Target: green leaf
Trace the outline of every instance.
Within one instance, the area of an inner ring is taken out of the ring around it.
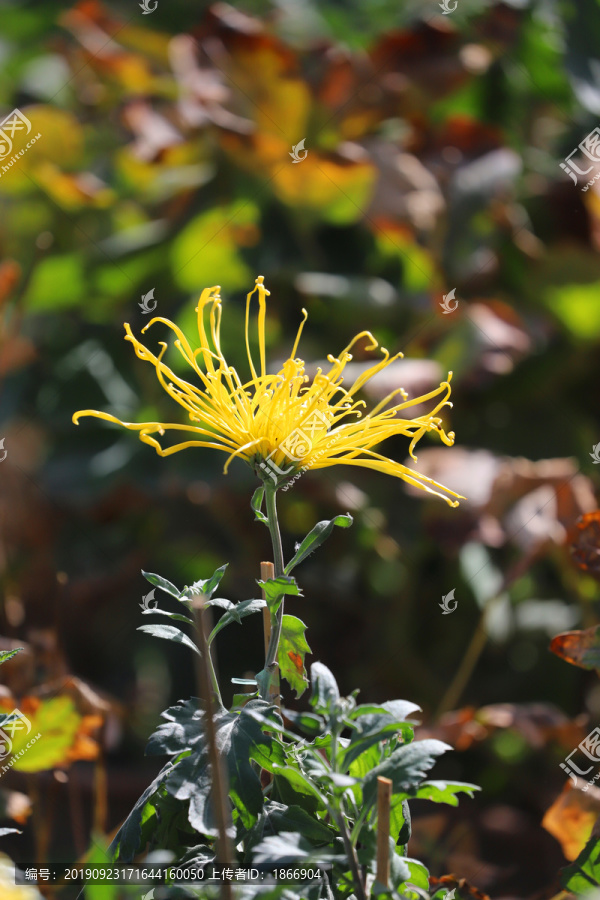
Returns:
[[[0,665],[6,662],[15,656],[19,652],[25,648],[20,647],[12,650],[0,651]]]
[[[300,833],[304,838],[314,843],[327,844],[331,842],[336,833],[333,829],[321,822],[301,807],[297,805],[288,806],[279,802],[269,801],[265,806],[254,828],[250,841],[250,847],[258,839],[288,831]]]
[[[382,748],[377,744],[370,747],[349,764],[349,773],[355,777],[362,778],[381,762],[382,754]]]
[[[251,714],[261,725],[263,731],[276,733],[288,738],[291,741],[298,741],[298,736],[288,730],[283,723],[282,718],[280,714],[266,716],[254,709]]]
[[[597,286],[597,280],[587,284],[575,283],[550,288],[547,293],[546,302],[551,310],[574,337],[582,341],[588,341],[596,339],[600,333],[600,307],[598,303]]]
[[[421,708],[416,704],[409,701],[401,700],[384,701],[380,706],[393,717],[396,722],[405,722],[410,721],[408,717],[413,715],[416,712],[421,712]]]
[[[252,497],[251,502],[251,507],[254,512],[255,521],[256,520],[268,526],[269,522],[265,514],[262,513],[262,506],[264,498],[264,486],[261,485],[257,488]]]
[[[190,637],[185,634],[175,627],[161,624],[156,624],[152,625],[147,625],[139,626],[137,630],[147,633],[155,637],[167,640],[187,646],[200,656],[200,652]]]
[[[411,816],[408,802],[399,796],[392,797],[390,809],[390,835],[393,839],[394,843],[406,847],[411,836]]]
[[[264,591],[267,604],[272,615],[275,615],[285,595],[302,596],[302,593],[295,579],[287,575],[283,575],[276,578],[264,580],[257,580],[257,582]]]
[[[179,600],[181,592],[169,581],[161,576],[152,573],[148,573],[142,570],[142,574],[145,579],[156,587],[161,589],[175,598]]]
[[[211,601],[212,596],[219,585],[229,564],[225,564],[216,570],[210,578],[204,580],[200,579],[190,586],[186,586],[179,595],[179,599],[189,599],[200,593],[207,601]],[[207,606],[212,604],[207,602]]]
[[[205,844],[201,844],[193,847],[188,847],[183,857],[179,858],[177,862],[177,866],[199,868],[211,863],[215,861],[215,851]]]
[[[232,712],[244,706],[250,699],[254,699],[258,698],[258,692],[253,693],[237,693],[233,695],[230,711]]]
[[[54,255],[40,260],[33,269],[31,278],[24,297],[24,304],[28,311],[49,311],[53,312],[77,305],[86,297],[87,287],[82,254],[76,253]]]
[[[349,745],[340,762],[340,767],[345,771],[365,751],[371,746],[382,742],[399,733],[402,735],[404,743],[409,743],[413,737],[413,729],[405,720],[406,716],[418,708],[414,704],[403,701],[393,701],[387,706],[361,705],[352,711],[347,717],[353,724]],[[390,709],[394,710],[393,714]]]
[[[155,808],[153,801],[158,791],[164,784],[169,774],[173,771],[175,764],[170,761],[163,768],[137,801],[127,818],[117,833],[109,848],[109,853],[116,861],[131,862],[138,852],[142,843],[142,833],[144,824],[150,820]]]
[[[217,745],[228,770],[229,793],[244,827],[249,828],[253,825],[263,806],[263,794],[257,767],[252,765],[253,760],[262,768],[270,771],[286,762],[283,747],[273,736],[264,734],[253,713],[265,716],[274,712],[275,707],[261,700],[251,700],[240,710],[218,713],[214,717]],[[188,817],[190,825],[199,832],[208,835],[217,835],[211,796],[213,781],[203,724],[204,714],[198,707],[197,701],[189,701],[168,710],[163,716],[168,720],[159,727],[148,744],[148,752],[180,753],[183,749],[187,755],[180,757],[165,784],[167,792],[177,800],[189,800]]]
[[[292,710],[286,708],[284,712],[285,717],[297,728],[303,731],[312,737],[319,735],[325,730],[325,722],[323,718],[315,714],[307,712],[300,712]]]
[[[198,698],[192,698],[186,701],[181,701],[176,705],[162,712],[161,717],[166,721],[159,725],[148,741],[145,751],[146,755],[171,755],[176,756],[188,751],[199,739],[202,728],[202,719],[205,713],[200,707]]]
[[[227,599],[223,598],[213,598],[205,603],[208,606],[213,606],[227,610],[232,609],[235,604],[231,601]]]
[[[589,893],[592,886],[600,886],[600,838],[592,836],[586,845],[574,862],[560,871],[560,882],[562,887],[578,895]]]
[[[142,615],[156,614],[165,616],[171,619],[194,625],[194,623],[192,619],[184,615],[164,610],[157,607],[142,610]]]
[[[273,865],[282,866],[300,861],[304,863],[311,862],[315,864],[345,860],[343,856],[332,851],[316,848],[299,832],[291,832],[285,831],[265,838],[253,850],[253,862],[259,865]]]
[[[308,685],[308,680],[304,663],[306,653],[311,651],[305,637],[306,626],[301,620],[294,616],[285,614],[282,618],[282,627],[278,653],[278,661],[281,675],[287,680],[289,684],[296,692],[296,698],[300,697]]]
[[[103,835],[95,835],[92,841],[91,847],[85,858],[85,866],[93,869],[97,866],[103,866],[110,865],[111,860],[105,847],[105,840]],[[119,890],[116,885],[110,883],[102,885],[94,884],[86,884],[85,889],[85,900],[119,900]]]
[[[298,805],[314,816],[318,809],[327,809],[326,799],[316,786],[294,765],[277,766],[274,770],[274,780],[277,790],[277,796],[281,798],[283,802],[289,805]]]
[[[373,769],[365,778],[363,784],[363,804],[370,808],[375,802],[377,790],[377,776],[383,776],[392,780],[394,793],[401,793],[407,796],[412,796],[414,791],[434,764],[436,758],[452,748],[443,742],[433,739],[427,739],[399,747],[385,760]]]
[[[454,806],[458,806],[458,799],[455,794],[463,792],[472,797],[474,792],[481,789],[478,786],[470,783],[437,781],[425,781],[418,789],[414,797],[420,799],[427,799],[434,802],[443,803]]]
[[[213,629],[208,639],[209,646],[220,631],[229,624],[234,621],[241,625],[241,619],[266,607],[266,602],[261,599],[250,599],[231,606],[219,620]]]
[[[429,891],[429,870],[420,862],[411,858],[402,857],[402,860],[409,870],[410,874],[408,881],[412,885],[425,891]]]
[[[324,520],[318,523],[314,527],[297,548],[294,556],[285,568],[284,573],[288,574],[301,562],[305,559],[320,546],[324,543],[333,530],[334,526],[345,528],[349,527],[353,521],[352,517],[348,514],[344,515],[339,515],[331,520]]]
[[[393,838],[389,837],[389,844],[390,870],[390,881],[393,887],[397,889],[404,883],[410,879],[411,871],[405,859],[398,855]]]
[[[310,700],[311,704],[318,713],[326,713],[330,711],[331,707],[339,701],[340,697],[339,689],[336,681],[331,671],[324,665],[318,662],[311,664],[311,676],[312,692]]]
[[[240,228],[256,228],[259,220],[259,209],[257,205],[245,198],[239,198],[224,206],[214,206],[201,212],[185,225],[173,241],[170,252],[173,275],[177,284],[183,291],[196,293],[202,286],[220,284],[225,291],[235,291],[244,289],[254,277],[243,258],[237,237]],[[183,322],[177,321],[184,333],[190,333]]]
[[[65,694],[42,700],[38,708],[30,713],[31,721],[21,713],[15,716],[9,716],[12,727],[4,719],[2,726],[12,739],[12,754],[16,759],[12,767],[16,770],[24,772],[37,772],[54,768],[65,764],[69,758],[69,751],[76,744],[82,718],[76,709],[73,700]]]

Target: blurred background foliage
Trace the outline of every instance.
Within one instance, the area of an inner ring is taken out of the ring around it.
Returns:
[[[266,531],[250,515],[251,472],[238,462],[224,477],[222,455],[196,450],[161,459],[133,436],[88,418],[76,429],[71,414],[81,408],[105,409],[128,420],[172,420],[178,411],[123,338],[123,321],[138,335],[148,320],[138,304],[153,289],[157,311],[193,334],[195,300],[206,285],[221,284],[224,298],[223,352],[242,372],[247,370],[242,338],[245,295],[260,272],[269,286],[268,353],[274,364],[288,353],[304,306],[309,315],[300,350],[311,370],[366,328],[391,351],[406,354],[369,387],[368,402],[403,384],[411,395],[429,390],[453,370],[453,408],[446,421],[458,438],[452,450],[423,442],[417,467],[468,497],[456,511],[375,473],[349,468],[309,473],[280,498],[287,554],[317,520],[350,510],[355,527],[336,535],[297,572],[306,597],[288,603],[307,623],[312,654],[332,668],[346,692],[360,686],[363,701],[405,697],[423,706],[424,731],[448,740],[458,751],[439,767],[445,775],[482,784],[483,794],[448,812],[416,807],[412,851],[438,876],[452,871],[494,896],[530,896],[555,885],[556,871],[580,851],[600,810],[598,795],[570,790],[558,765],[600,717],[598,675],[568,665],[547,650],[556,633],[597,624],[600,598],[593,561],[584,571],[573,564],[568,548],[578,516],[596,509],[597,470],[590,454],[600,439],[600,189],[575,187],[558,166],[596,125],[600,115],[599,0],[460,0],[452,15],[442,15],[437,2],[254,0],[229,5],[165,0],[147,17],[134,0],[109,3],[4,2],[0,5],[0,106],[24,111],[41,139],[0,176],[0,437],[7,455],[0,465],[0,566],[3,646],[26,649],[3,667],[2,707],[35,709],[59,736],[52,748],[1,781],[2,814],[25,831],[4,841],[13,859],[72,861],[116,827],[156,768],[141,755],[163,706],[193,692],[192,659],[137,632],[146,585],[139,570],[157,571],[181,587],[231,562],[222,591],[236,602],[256,594],[260,560],[270,558]],[[262,667],[260,623],[251,619],[218,642],[218,667],[225,682]],[[438,603],[453,588],[458,607],[444,617]],[[403,462],[407,444],[398,438],[384,452]],[[359,347],[349,370],[359,372],[371,356]],[[309,155],[294,165],[289,152],[303,139]],[[453,288],[459,304],[450,315],[439,304]],[[165,336],[158,324],[146,336],[150,348]]]

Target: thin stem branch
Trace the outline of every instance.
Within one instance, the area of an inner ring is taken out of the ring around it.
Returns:
[[[194,604],[192,611],[193,613],[195,630],[197,635],[196,644],[202,652],[202,645],[206,643],[206,664],[211,685],[218,704],[221,709],[225,708],[223,702],[213,661],[210,648],[210,643],[204,632],[204,620],[207,613],[202,614],[201,609]],[[203,664],[199,657],[196,660],[196,674],[199,687],[201,682],[200,666]]]
[[[331,811],[343,840],[344,846],[351,870],[354,883],[357,900],[367,900],[365,889],[360,872],[359,864],[355,849],[351,841],[343,814],[342,812],[332,809]]]
[[[227,774],[217,747],[213,697],[210,686],[212,680],[210,656],[204,621],[204,604],[202,596],[194,598],[193,608],[197,624],[198,644],[201,653],[198,670],[200,695],[205,707],[204,727],[211,767],[213,808],[218,832],[217,854],[218,862],[225,867],[231,867],[234,857],[232,844],[228,832],[231,821],[228,796]],[[225,879],[221,885],[221,900],[233,900],[232,884]]]
[[[206,644],[207,652],[206,651],[207,659],[207,666],[212,687],[213,690],[218,703],[221,709],[225,709],[223,702],[211,654],[210,647],[207,640]]]

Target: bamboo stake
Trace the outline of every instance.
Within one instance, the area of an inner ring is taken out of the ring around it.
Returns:
[[[204,598],[198,595],[194,600],[193,605],[196,624],[197,642],[201,654],[197,661],[197,672],[201,699],[203,699],[205,708],[205,723],[207,743],[211,762],[211,770],[213,787],[212,798],[218,833],[217,850],[217,862],[223,867],[232,867],[233,859],[233,847],[227,831],[230,820],[227,775],[218,752],[214,719],[214,705],[209,658],[210,652],[207,641]],[[233,900],[232,884],[224,878],[221,883],[221,900]]]
[[[267,606],[262,609],[263,617],[264,640],[265,654],[265,659],[267,656],[271,633],[271,617],[270,612]],[[261,562],[261,580],[266,581],[269,579],[274,578],[274,563],[267,561]],[[264,589],[262,592],[262,598],[266,600]]]
[[[390,826],[390,811],[392,792],[392,780],[378,775],[377,782],[377,860],[376,879],[387,888],[389,884],[390,867],[389,848]]]

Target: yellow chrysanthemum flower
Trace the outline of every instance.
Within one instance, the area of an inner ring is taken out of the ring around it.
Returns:
[[[175,346],[199,379],[194,385],[177,376],[162,360],[168,345],[164,341],[157,356],[140,343],[126,323],[126,340],[131,341],[138,357],[152,363],[162,387],[187,412],[191,424],[169,424],[160,422],[128,423],[107,413],[91,410],[80,411],[73,416],[74,423],[87,414],[139,432],[140,439],[156,449],[158,454],[165,457],[189,447],[207,447],[228,453],[224,472],[235,457],[242,457],[262,478],[281,486],[300,471],[343,465],[366,467],[397,477],[456,506],[459,495],[419,473],[372,450],[388,437],[401,434],[411,437],[409,452],[415,461],[414,447],[426,431],[435,431],[446,445],[452,446],[455,434],[443,430],[438,413],[445,406],[450,406],[450,377],[431,393],[409,400],[402,387],[392,392],[367,414],[360,413],[365,401],[355,399],[358,391],[374,376],[403,354],[392,356],[382,347],[383,358],[357,378],[349,388],[342,387],[344,368],[352,358],[350,350],[361,338],[369,339],[368,351],[378,349],[378,343],[368,331],[359,333],[338,357],[328,356],[329,372],[319,369],[310,383],[303,360],[295,356],[307,314],[306,309],[289,358],[277,374],[267,374],[265,355],[266,288],[260,275],[253,290],[247,295],[245,330],[251,380],[243,383],[234,367],[227,365],[220,346],[221,302],[218,286],[204,289],[197,308],[200,347],[194,350],[183,332],[170,320],[156,316],[144,327],[143,332],[156,322],[165,323],[176,335]],[[258,291],[258,343],[260,366],[257,374],[250,348],[250,307],[253,294]],[[172,431],[184,433],[190,438],[164,448],[154,435],[162,436]],[[434,407],[427,415],[404,419],[405,410],[433,400]],[[389,405],[398,394],[404,402]]]

